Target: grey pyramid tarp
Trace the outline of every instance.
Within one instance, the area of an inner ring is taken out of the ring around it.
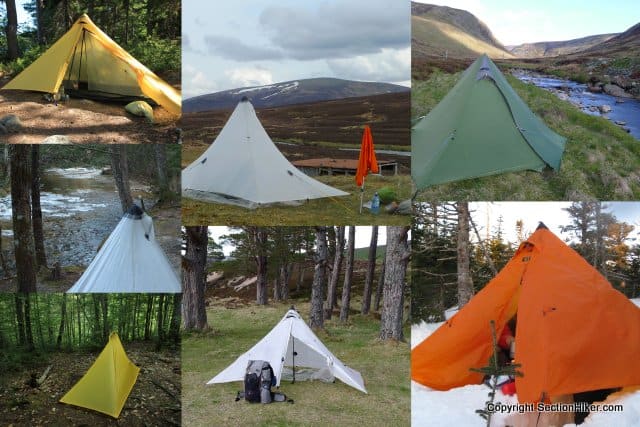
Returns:
[[[347,193],[324,184],[308,176],[293,166],[276,147],[257,118],[254,108],[245,97],[237,106],[214,142],[208,149],[182,172],[182,183],[183,195],[192,198],[239,205],[252,208],[262,204],[296,202],[312,199],[349,195]]]

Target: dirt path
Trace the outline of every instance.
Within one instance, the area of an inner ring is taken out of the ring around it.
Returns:
[[[180,425],[181,416],[180,389],[181,382],[180,363],[180,353],[168,350],[157,352],[152,351],[152,343],[123,343],[128,356],[132,362],[141,368],[137,381],[132,390],[118,419],[114,419],[101,413],[57,402],[84,374],[95,360],[100,350],[95,352],[77,351],[69,353],[59,352],[43,357],[44,361],[39,365],[26,369],[4,373],[0,385],[0,420],[2,425],[68,425],[101,426],[124,425],[137,426],[160,425]],[[32,374],[40,376],[49,365],[53,366],[49,375],[40,387],[31,387],[28,383]]]
[[[53,135],[65,135],[70,143],[92,143],[115,144],[144,143],[166,143],[175,142],[174,130],[177,119],[161,107],[154,107],[155,124],[148,123],[145,118],[133,116],[126,112],[122,103],[105,103],[83,99],[71,99],[66,102],[56,105],[45,100],[42,93],[12,90],[0,91],[0,118],[10,114],[16,115],[22,123],[23,131],[6,135],[0,134],[0,143],[41,143],[44,139]]]

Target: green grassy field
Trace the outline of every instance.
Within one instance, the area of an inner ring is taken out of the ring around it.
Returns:
[[[382,208],[377,216],[364,207],[362,214],[359,213],[360,197],[360,190],[355,184],[353,176],[322,176],[314,178],[326,184],[348,192],[348,196],[310,200],[298,206],[276,205],[261,207],[253,210],[231,205],[204,202],[187,198],[182,198],[182,220],[184,225],[255,225],[259,226],[278,225],[317,225],[321,224],[344,225],[408,225],[412,218],[407,215],[391,215],[384,212]],[[400,201],[411,198],[412,184],[409,175],[400,175],[396,176],[367,176],[364,194],[364,202],[371,199],[375,191],[383,187],[392,187]]]
[[[304,426],[311,425],[344,426],[360,425],[375,426],[408,425],[410,421],[410,398],[409,361],[410,349],[408,343],[387,343],[377,340],[379,321],[369,316],[353,315],[347,324],[342,325],[336,318],[326,324],[326,330],[318,333],[319,338],[336,357],[363,375],[368,395],[356,390],[338,381],[331,383],[312,381],[291,383],[283,380],[279,390],[295,403],[252,404],[242,401],[234,402],[237,391],[242,389],[242,382],[205,386],[205,383],[231,363],[260,339],[279,321],[289,307],[284,304],[276,304],[265,307],[249,306],[233,309],[215,306],[206,312],[213,331],[200,334],[182,334],[182,408],[183,424],[193,426],[243,425],[250,426]],[[309,303],[297,305],[303,319],[308,320]]]
[[[603,118],[587,115],[571,104],[542,89],[523,83],[508,74],[508,80],[518,94],[537,115],[554,131],[567,138],[567,142],[560,171],[539,173],[531,171],[509,173],[430,187],[418,193],[418,200],[582,200],[587,199],[610,200],[634,200],[640,198],[640,142],[632,137],[619,127]],[[456,83],[460,75],[435,72],[426,81],[414,81],[412,88],[412,118],[424,115],[434,107]]]

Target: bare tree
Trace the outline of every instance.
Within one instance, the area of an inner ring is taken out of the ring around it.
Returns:
[[[367,271],[366,273],[363,296],[363,301],[361,310],[361,314],[368,314],[371,306],[371,298],[373,279],[375,273],[376,261],[376,254],[378,238],[378,226],[372,226],[370,246],[369,247]]]
[[[14,234],[14,247],[17,275],[17,292],[22,293],[36,292],[36,272],[34,268],[36,264],[30,202],[31,177],[30,162],[31,147],[27,145],[10,145],[11,188],[13,228]]]
[[[183,292],[182,301],[182,312],[183,322],[185,330],[204,330],[208,328],[205,306],[205,301],[204,294],[206,283],[206,268],[208,237],[208,228],[205,226],[185,226],[186,238],[186,249],[185,254],[182,259],[182,268],[183,272],[182,279]]]
[[[323,303],[324,301],[324,288],[326,281],[327,257],[327,241],[326,237],[327,231],[327,227],[320,226],[315,228],[316,234],[315,271],[312,286],[311,302],[310,327],[314,329],[319,329],[324,327]]]
[[[349,226],[349,238],[347,250],[347,255],[345,273],[345,278],[343,286],[342,300],[341,304],[340,321],[345,323],[348,319],[350,306],[351,289],[353,274],[353,270],[355,246],[355,226]]]
[[[256,303],[260,305],[265,305],[268,303],[267,264],[268,259],[267,255],[268,233],[266,229],[262,227],[249,227],[247,231],[250,231],[255,249],[254,259],[256,264],[257,270],[256,295]]]
[[[380,302],[382,297],[384,282],[385,271],[386,261],[386,250],[382,262],[381,269],[376,289],[375,297],[374,302],[374,310],[379,311],[380,306]]]
[[[36,261],[38,267],[47,267],[47,263],[44,242],[44,238],[42,214],[40,199],[40,184],[41,180],[40,175],[40,147],[37,143],[32,146],[32,170],[31,193],[32,220]]]
[[[334,262],[329,282],[326,306],[326,318],[331,320],[333,308],[337,305],[337,286],[342,265],[345,239],[345,226],[338,226],[337,229]]]
[[[470,272],[469,245],[469,215],[468,202],[457,202],[458,218],[457,243],[457,278],[458,300],[459,307],[462,308],[473,296],[474,292],[472,278]]]
[[[385,277],[383,293],[383,306],[381,316],[380,339],[385,340],[392,339],[400,341],[404,339],[402,330],[403,320],[404,290],[407,266],[411,253],[408,241],[408,226],[389,226],[386,228],[387,242],[385,268]]]
[[[133,201],[129,184],[129,178],[127,157],[126,150],[126,145],[122,144],[117,145],[113,145],[110,147],[112,170],[115,182],[117,187],[122,209],[123,212],[127,212],[132,205]]]

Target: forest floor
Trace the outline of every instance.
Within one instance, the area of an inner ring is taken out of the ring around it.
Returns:
[[[166,255],[174,270],[179,278],[181,269],[180,258],[181,236],[180,232],[181,226],[181,210],[179,204],[155,206],[148,211],[153,219],[156,239]],[[57,280],[51,280],[51,264],[49,268],[40,270],[37,275],[37,292],[65,292],[78,280],[87,267],[78,265],[61,267],[61,278]],[[0,278],[0,292],[12,292],[16,291],[15,270],[13,276]],[[5,243],[3,246],[7,249],[3,251],[5,259],[13,257],[13,246]]]
[[[247,426],[270,425],[301,425],[380,426],[410,424],[409,344],[378,341],[379,321],[373,316],[352,315],[346,324],[335,318],[325,322],[325,330],[317,332],[318,337],[336,357],[362,374],[368,394],[357,391],[338,380],[334,383],[303,381],[292,384],[287,380],[282,381],[279,391],[294,400],[294,404],[251,405],[244,401],[234,402],[236,394],[242,387],[241,382],[205,386],[206,382],[223,369],[270,331],[286,312],[290,304],[272,304],[264,307],[248,304],[232,309],[226,309],[224,301],[215,301],[207,310],[208,322],[212,329],[203,333],[183,334],[182,347],[182,370],[183,420],[185,425],[235,425],[241,422]],[[307,319],[310,306],[308,302],[297,301],[296,305],[303,318]]]
[[[141,368],[137,381],[132,390],[118,419],[90,410],[60,403],[59,399],[80,379],[94,362],[101,349],[92,352],[82,351],[52,353],[41,357],[41,361],[15,370],[5,371],[0,378],[0,424],[9,426],[36,425],[110,426],[115,425],[140,426],[171,425],[180,425],[181,419],[181,367],[179,351],[165,349],[155,353],[152,343],[134,342],[124,344],[127,355],[132,362]],[[33,374],[39,378],[48,366],[52,366],[49,375],[39,387],[32,387],[28,384]],[[103,390],[96,390],[97,394]]]
[[[10,114],[16,115],[22,123],[22,130],[16,133],[0,134],[0,143],[25,143],[29,144],[40,143],[47,138],[54,135],[61,135],[67,138],[68,143],[132,144],[145,143],[175,143],[175,129],[178,118],[161,107],[154,107],[154,124],[149,123],[146,118],[134,116],[125,111],[123,103],[109,103],[73,98],[66,102],[56,105],[45,100],[42,93],[9,90],[0,92],[0,118]],[[7,83],[0,81],[0,85]]]

